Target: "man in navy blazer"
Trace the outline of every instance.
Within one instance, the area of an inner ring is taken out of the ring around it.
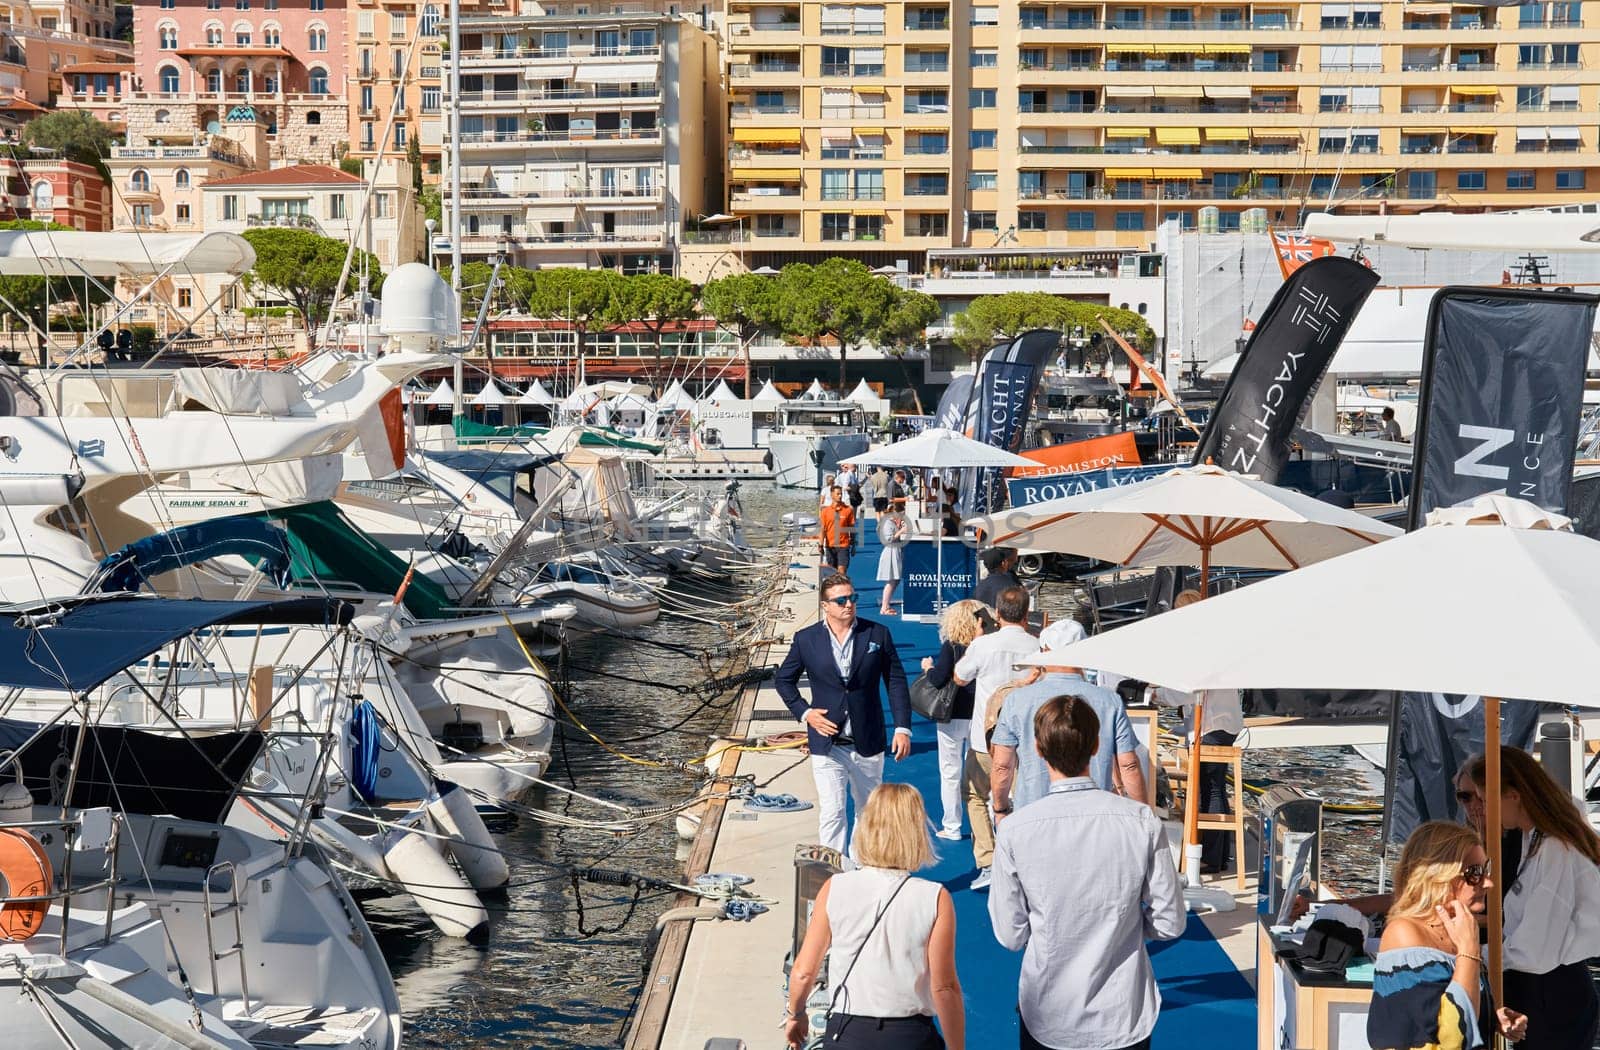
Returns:
[[[797,719],[806,724],[813,772],[819,796],[819,838],[822,844],[844,853],[847,845],[846,794],[853,798],[858,815],[872,792],[882,781],[886,745],[897,761],[909,755],[911,706],[905,673],[886,626],[856,617],[856,592],[848,576],[837,574],[828,577],[821,583],[822,621],[796,632],[791,648],[776,675],[776,691]],[[879,687],[885,686],[894,723],[893,742],[888,742]],[[804,672],[812,688],[809,706],[799,695],[798,681]]]

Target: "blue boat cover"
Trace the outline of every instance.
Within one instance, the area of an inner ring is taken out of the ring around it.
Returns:
[[[87,692],[176,639],[203,628],[222,625],[294,623],[331,624],[347,622],[352,608],[343,602],[322,598],[243,602],[161,598],[150,596],[124,594],[111,596],[92,596],[24,606],[10,606],[0,611],[0,686],[80,693]]]
[[[291,557],[287,538],[283,530],[254,515],[240,515],[211,520],[166,531],[124,546],[101,562],[90,589],[101,592],[137,591],[154,576],[214,557],[233,555],[256,560],[260,567],[281,586],[288,583]]]

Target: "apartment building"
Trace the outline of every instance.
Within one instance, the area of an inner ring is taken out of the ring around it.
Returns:
[[[421,155],[425,179],[436,180],[440,168],[442,135],[441,37],[447,5],[441,0],[401,0],[380,4],[375,0],[355,0],[348,9],[349,129],[349,155],[365,160],[381,155],[405,157],[414,142]],[[381,141],[398,93],[400,101],[387,141]]]
[[[462,19],[460,125],[462,251],[469,258],[502,254],[519,266],[612,267],[627,272],[672,272],[682,223],[721,209],[722,104],[716,39],[684,18],[657,12],[587,14],[587,5],[545,6],[545,14]],[[448,214],[435,250],[447,254],[452,223]],[[440,188],[450,197],[447,168]]]
[[[59,0],[53,3],[20,3],[0,2],[0,96],[25,99],[38,106],[49,105],[63,89],[63,70],[78,64],[128,60],[132,50],[126,42],[114,38],[114,8],[110,0]]]
[[[83,110],[119,131],[125,130],[123,111],[124,95],[130,88],[134,67],[130,61],[82,62],[60,68],[61,82],[59,93],[56,98],[56,108]]]
[[[4,193],[0,195],[0,220],[28,219],[56,223],[79,231],[94,232],[110,229],[111,218],[109,187],[95,166],[53,157],[28,155],[14,149],[0,149],[0,185],[4,185]]]
[[[1485,210],[1576,202],[1600,174],[1600,10],[1569,0],[1503,7],[1437,3],[1009,2],[922,0],[859,4],[728,0],[726,27],[730,98],[729,210],[740,218],[745,259],[751,267],[840,253],[922,269],[929,250],[950,248],[1099,249],[1146,247],[1159,223],[1176,219],[1183,228],[1230,230],[1262,223],[1297,224],[1306,209],[1390,211]]]

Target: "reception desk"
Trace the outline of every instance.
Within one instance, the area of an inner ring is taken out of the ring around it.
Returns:
[[[1271,933],[1265,916],[1258,918],[1257,996],[1258,1008],[1258,1050],[1370,1050],[1366,1035],[1367,1016],[1372,995],[1371,983],[1315,975],[1278,956],[1279,942]]]

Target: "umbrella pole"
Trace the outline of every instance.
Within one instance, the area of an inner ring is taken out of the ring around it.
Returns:
[[[1506,877],[1502,869],[1502,835],[1500,717],[1500,700],[1494,697],[1484,697],[1485,726],[1485,845],[1490,864],[1491,878],[1497,883]],[[1487,967],[1494,1007],[1503,1006],[1503,898],[1500,885],[1495,885],[1488,895]]]
[[[1190,870],[1190,847],[1199,845],[1198,830],[1200,775],[1199,749],[1202,735],[1204,696],[1203,692],[1197,696],[1193,711],[1193,724],[1184,817],[1184,841],[1185,847],[1182,851],[1181,870],[1191,878],[1191,884],[1198,884],[1199,872]],[[1201,546],[1200,592],[1202,600],[1207,596],[1209,574],[1210,546]]]

